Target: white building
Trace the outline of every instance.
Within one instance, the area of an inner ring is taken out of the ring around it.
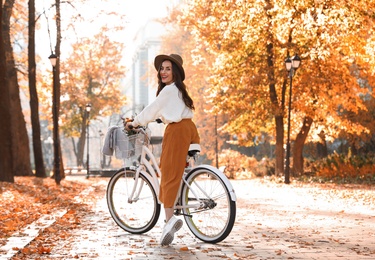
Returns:
[[[154,67],[153,63],[156,55],[160,54],[161,38],[162,33],[165,32],[164,26],[159,22],[155,20],[149,20],[145,25],[141,27],[134,38],[135,47],[131,67],[126,82],[125,89],[126,87],[125,93],[130,100],[129,105],[123,109],[124,113],[127,116],[135,115],[154,100],[156,96],[157,86],[157,72]],[[152,127],[153,135],[162,135],[163,124],[156,127],[149,125]]]

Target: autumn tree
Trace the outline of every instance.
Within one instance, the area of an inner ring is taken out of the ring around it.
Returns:
[[[82,39],[72,45],[71,52],[67,59],[61,62],[61,68],[62,74],[61,79],[63,83],[61,89],[61,128],[65,135],[72,138],[73,144],[78,166],[83,165],[83,158],[84,152],[87,120],[89,120],[88,115],[85,110],[86,104],[91,104],[90,120],[93,120],[99,116],[106,116],[116,112],[124,105],[125,99],[120,92],[120,84],[121,80],[124,76],[124,68],[121,64],[123,45],[122,43],[111,41],[106,28],[102,28],[100,32],[92,37]]]
[[[29,42],[28,47],[28,78],[29,86],[31,118],[33,147],[33,151],[35,166],[35,175],[38,177],[46,177],[46,173],[44,165],[41,138],[41,133],[39,115],[39,103],[37,90],[36,85],[36,65],[35,42],[35,31],[36,27],[35,6],[35,0],[29,0],[28,5],[29,11],[29,15],[28,38]]]
[[[70,44],[75,41],[71,37],[80,31],[80,34],[87,34],[85,26],[92,28],[100,28],[99,26],[95,27],[100,20],[102,25],[110,23],[111,29],[120,30],[124,25],[111,23],[115,17],[121,20],[122,16],[116,12],[120,10],[113,10],[113,5],[106,5],[106,1],[98,2],[96,6],[98,12],[82,12],[86,4],[86,0],[74,1],[66,1],[54,0],[52,6],[56,11],[53,16],[56,26],[56,38],[54,48],[52,48],[52,41],[51,44],[51,51],[58,57],[56,66],[55,67],[55,79],[57,87],[57,100],[55,105],[58,107],[59,118],[59,122],[64,122],[63,119],[65,115],[62,106],[65,102],[60,102],[60,98],[66,94],[62,88],[64,88],[65,80],[63,83],[62,78],[66,75],[64,69],[69,70],[71,69],[65,65],[65,58],[69,55],[66,53],[62,53],[61,48],[62,44],[67,44],[66,48],[71,47]],[[60,173],[64,175],[63,163],[61,149],[61,141],[59,147],[60,159]],[[44,113],[49,114],[46,109],[51,109],[47,106],[43,110]],[[39,86],[43,88],[47,84],[44,82]],[[64,132],[64,128],[68,128],[70,127],[65,125],[61,128]],[[74,99],[74,94],[70,93]],[[95,112],[95,106],[94,109],[91,114]],[[92,16],[88,18],[87,15]],[[74,54],[74,49],[72,51]],[[58,139],[60,142],[60,137]],[[45,97],[40,98],[44,99]]]
[[[11,130],[9,126],[11,122],[11,114],[9,109],[10,105],[10,100],[9,89],[7,85],[6,76],[6,64],[5,51],[3,39],[3,35],[1,32],[0,37],[0,92],[2,93],[0,96],[0,144],[1,142],[0,151],[1,156],[0,159],[0,181],[14,182],[13,167],[12,151],[11,146],[11,138],[12,134]],[[0,4],[0,21],[2,21],[2,17],[3,9],[2,4]]]
[[[61,85],[60,76],[61,66],[60,62],[61,52],[61,41],[62,37],[61,20],[61,0],[55,0],[55,6],[56,14],[55,12],[56,35],[56,39],[55,43],[56,43],[54,50],[54,54],[58,57],[56,63],[54,67],[54,75],[55,93],[56,97],[53,99],[53,103],[52,105],[56,108],[55,113],[56,118],[59,119],[60,111],[60,107]],[[58,134],[56,135],[55,140],[59,144],[54,148],[59,150],[54,154],[58,153],[59,155],[57,159],[55,155],[55,160],[59,159],[58,167],[55,170],[59,172],[54,172],[54,176],[56,184],[59,185],[61,181],[65,176],[65,174],[62,156],[62,152],[60,138],[60,132],[58,131],[54,134]],[[52,48],[51,50],[52,54],[53,52]],[[55,164],[56,166],[56,161]]]
[[[364,80],[372,81],[373,70],[367,61],[372,55],[368,50],[368,43],[373,44],[366,33],[370,32],[373,28],[371,18],[374,13],[366,10],[372,5],[368,3],[362,6],[355,1],[340,1],[336,2],[326,2],[314,5],[306,4],[305,8],[299,7],[302,19],[300,25],[296,25],[295,31],[300,51],[306,55],[306,64],[303,71],[299,76],[302,87],[294,101],[302,124],[295,140],[293,158],[294,162],[294,172],[298,174],[303,173],[303,159],[302,155],[303,145],[313,121],[315,137],[323,131],[328,138],[335,138],[342,132],[358,135],[369,133],[370,129],[362,120],[353,120],[345,115],[350,114],[354,117],[359,117],[361,111],[367,111],[365,101],[363,97],[371,93],[369,88],[360,83]]]
[[[299,160],[306,137],[310,132],[317,133],[324,129],[328,136],[335,137],[340,130],[360,132],[369,131],[362,124],[351,121],[341,116],[344,110],[357,114],[360,109],[366,109],[360,96],[368,93],[368,89],[363,87],[357,82],[360,77],[369,78],[373,70],[365,61],[371,59],[369,48],[374,42],[368,41],[372,36],[364,31],[373,30],[369,25],[371,15],[368,8],[372,3],[357,5],[355,1],[301,1],[297,2],[291,1],[283,2],[267,0],[261,1],[222,1],[190,1],[185,6],[179,20],[180,25],[195,36],[198,43],[193,50],[195,62],[203,60],[206,54],[199,51],[202,45],[206,47],[206,52],[216,57],[214,65],[210,69],[211,76],[208,95],[216,110],[223,114],[230,115],[231,120],[223,127],[227,132],[238,136],[238,144],[251,145],[254,136],[263,130],[276,135],[276,173],[283,173],[284,158],[284,121],[288,107],[285,101],[288,97],[288,81],[284,61],[287,56],[297,53],[303,58],[302,65],[293,81],[292,139],[296,140],[294,147],[294,160]],[[299,174],[303,169],[295,169]]]
[[[30,155],[29,142],[26,128],[26,124],[24,116],[22,112],[16,62],[14,57],[12,36],[16,31],[11,25],[18,25],[12,18],[15,2],[14,0],[7,0],[3,2],[2,28],[2,33],[5,55],[6,72],[5,83],[4,85],[9,88],[10,102],[8,109],[12,114],[10,124],[6,125],[11,129],[12,133],[11,139],[13,174],[18,176],[21,175],[32,175],[30,160]]]

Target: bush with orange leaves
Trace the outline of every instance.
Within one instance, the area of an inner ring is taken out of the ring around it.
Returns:
[[[233,179],[247,179],[255,177],[262,177],[266,175],[272,175],[274,172],[274,162],[267,158],[263,158],[259,163],[256,158],[247,156],[236,151],[230,149],[226,149],[221,152],[219,156],[219,166],[225,166],[225,170],[224,172],[228,178]]]
[[[360,183],[375,184],[375,158],[374,154],[361,155],[361,156],[352,155],[350,151],[349,151],[348,155],[346,155],[335,153],[331,155],[326,158],[315,163],[316,171],[316,176],[321,179],[326,180],[331,180],[336,182],[353,183]]]

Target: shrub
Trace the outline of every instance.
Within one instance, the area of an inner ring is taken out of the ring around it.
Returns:
[[[335,153],[322,160],[315,162],[316,176],[323,180],[331,180],[336,182],[367,183],[375,183],[375,159],[374,155],[370,154],[358,156],[353,156],[349,151],[348,155],[339,154]]]
[[[224,172],[228,178],[233,179],[245,179],[262,176],[274,174],[275,171],[274,162],[267,158],[263,158],[259,163],[255,158],[244,155],[237,151],[227,149],[223,150],[219,156],[219,164],[226,167]]]

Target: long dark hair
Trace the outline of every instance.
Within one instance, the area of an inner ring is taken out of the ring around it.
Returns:
[[[179,69],[176,64],[172,61],[171,60],[172,66],[172,73],[175,84],[181,93],[182,94],[182,98],[186,106],[193,110],[195,109],[193,100],[192,99],[189,95],[187,91],[187,87],[181,79],[181,73]],[[167,84],[163,83],[160,75],[160,69],[159,67],[157,75],[158,79],[158,87],[156,95],[157,97],[159,94],[166,85]]]

